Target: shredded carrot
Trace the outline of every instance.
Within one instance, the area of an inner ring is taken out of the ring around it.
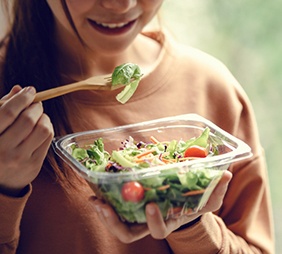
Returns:
[[[191,160],[198,159],[200,158],[198,157],[182,157],[178,159],[180,162],[183,161]]]
[[[176,162],[176,160],[174,159],[168,159],[164,158],[165,154],[161,154],[160,156],[160,160],[167,164]]]
[[[152,150],[148,150],[137,155],[136,158],[138,158],[138,159],[153,153],[156,151],[153,149]]]
[[[175,159],[167,159],[164,157],[170,153],[166,153],[154,155],[152,154],[157,151],[154,149],[150,149],[152,150],[147,150],[135,156],[134,162],[135,161],[137,163],[141,163],[147,161],[151,161],[155,159],[159,160],[160,163],[168,164],[177,162],[177,160]]]
[[[150,139],[151,142],[155,144],[161,143],[153,136],[151,136]]]
[[[175,160],[171,159],[170,160],[163,158],[161,158],[161,162],[162,161],[167,164],[175,162]]]
[[[139,163],[141,163],[147,161],[151,161],[155,159],[155,157],[153,156],[149,157],[147,157],[143,158],[145,157],[135,159],[134,162]]]
[[[108,162],[106,168],[110,168],[112,165],[112,163],[110,162]]]
[[[172,207],[168,209],[167,215],[168,219],[170,217],[176,217],[180,216],[182,211],[183,207]]]
[[[152,188],[148,187],[144,187],[142,188],[146,191],[152,190]]]
[[[185,208],[185,209],[183,214],[187,215],[193,213],[193,210],[190,208]]]
[[[165,190],[171,187],[170,186],[168,183],[167,185],[161,186],[157,188],[158,190],[163,191],[161,190]]]
[[[202,190],[197,190],[189,191],[185,193],[182,194],[182,196],[190,196],[202,194],[205,192],[205,189],[200,189]]]
[[[163,185],[165,186],[161,186],[156,189],[159,190],[161,190],[159,191],[165,190],[171,187],[169,186],[171,185]],[[152,190],[152,188],[148,187],[143,187],[143,189],[147,191]]]
[[[185,214],[186,215],[193,213],[193,210],[191,208],[179,207],[173,207],[169,208],[169,209],[167,213],[167,217],[177,218],[178,217]]]

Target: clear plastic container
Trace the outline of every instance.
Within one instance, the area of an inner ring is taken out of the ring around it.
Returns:
[[[119,215],[122,220],[133,223],[143,223],[147,221],[144,213],[145,205],[149,202],[156,202],[159,206],[164,219],[179,216],[183,214],[190,214],[198,212],[205,205],[225,170],[227,170],[231,163],[251,157],[252,155],[250,147],[242,141],[226,132],[208,120],[196,114],[186,114],[173,117],[168,117],[140,123],[99,130],[93,130],[71,134],[63,137],[55,138],[53,144],[54,151],[81,176],[85,178],[98,197],[103,199],[111,205]],[[72,145],[76,144],[78,146],[84,148],[92,144],[97,138],[103,138],[105,149],[110,152],[119,148],[122,141],[131,136],[136,140],[140,141],[149,142],[150,136],[154,136],[159,140],[188,140],[201,134],[206,127],[210,127],[210,136],[219,141],[219,155],[182,162],[153,167],[132,172],[119,173],[101,172],[94,172],[89,170],[85,167],[72,156]],[[144,198],[138,202],[124,201],[121,194],[122,186],[128,182],[139,182],[144,188]],[[190,190],[185,184],[187,180],[191,176],[205,182],[199,190]]]

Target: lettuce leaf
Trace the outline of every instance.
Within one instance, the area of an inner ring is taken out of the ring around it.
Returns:
[[[115,68],[112,74],[112,84],[113,86],[122,84],[126,85],[122,91],[116,96],[116,98],[120,103],[125,104],[132,96],[135,92],[138,86],[142,76],[140,68],[138,65],[131,63],[125,63]]]

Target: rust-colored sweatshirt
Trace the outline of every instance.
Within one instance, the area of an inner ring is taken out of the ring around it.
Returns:
[[[68,114],[71,119],[75,113],[84,116],[85,122],[73,122],[74,131],[79,131],[109,127],[187,113],[196,113],[210,120],[231,134],[243,140],[252,147],[253,158],[232,164],[229,169],[233,174],[223,205],[217,212],[203,215],[200,221],[192,226],[171,233],[166,239],[156,240],[149,236],[130,244],[123,244],[109,233],[100,222],[95,212],[89,204],[89,197],[94,194],[86,185],[81,187],[81,191],[68,194],[43,171],[28,188],[25,195],[19,198],[8,197],[0,194],[0,254],[18,253],[25,254],[90,254],[94,253],[115,254],[150,253],[154,254],[177,253],[181,254],[188,253],[274,253],[274,242],[272,216],[268,178],[263,149],[261,147],[254,115],[250,102],[241,87],[223,64],[212,57],[198,50],[178,44],[156,33],[149,33],[152,38],[162,38],[158,41],[164,45],[157,66],[149,75],[143,78],[134,96],[124,106],[115,100],[116,92],[78,92],[65,96],[66,101],[71,101]]]

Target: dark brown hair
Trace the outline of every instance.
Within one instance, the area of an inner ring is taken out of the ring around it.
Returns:
[[[8,93],[15,84],[19,84],[23,87],[31,85],[35,87],[38,91],[61,85],[61,78],[57,67],[56,54],[57,48],[53,41],[54,37],[54,18],[46,0],[14,0],[12,7],[9,0],[3,1],[6,13],[8,18],[9,16],[7,33],[0,43],[0,48],[1,52],[5,51],[2,63],[1,75],[1,86],[0,93],[1,97]],[[73,132],[65,114],[65,107],[62,97],[51,100],[43,103],[45,113],[47,113],[53,124],[56,136],[60,136]],[[65,180],[72,171],[62,166],[62,162],[59,161],[50,147],[48,155],[44,163],[43,169],[48,171],[62,183],[66,182]],[[78,35],[66,5],[65,0],[61,0],[62,6],[70,23],[77,35]]]

